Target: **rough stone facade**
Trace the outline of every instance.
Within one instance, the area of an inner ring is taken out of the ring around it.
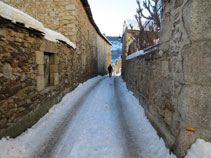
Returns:
[[[110,45],[106,44],[106,41],[100,40],[101,37],[100,36],[96,37],[98,38],[97,43],[99,44],[96,44],[100,47],[97,47],[97,52],[106,52],[105,54],[99,55],[98,56],[98,73],[102,75],[104,75],[107,70],[108,65],[111,64],[111,52],[110,54],[111,50]]]
[[[131,54],[141,49],[141,47],[140,40],[141,42],[140,35],[140,30],[128,28],[130,27],[125,23],[124,22],[123,29],[123,35],[122,39],[123,43],[123,47],[122,50],[126,56]],[[148,30],[150,29],[146,28],[142,34],[143,36],[143,43],[144,41],[143,47],[146,48],[153,45],[150,43],[153,42],[154,44],[158,44],[154,41],[160,36],[160,33],[156,33]],[[149,40],[150,38],[150,42]]]
[[[91,13],[89,13],[89,10],[86,12],[87,7],[89,7],[85,0],[84,1],[78,0],[35,0],[37,1],[20,0],[16,1],[12,0],[2,0],[6,3],[25,12],[36,19],[42,22],[45,27],[55,30],[62,33],[66,37],[76,44],[77,50],[76,50],[78,55],[81,59],[81,68],[85,71],[81,71],[81,74],[86,74],[87,72],[85,68],[86,62],[90,62],[89,58],[93,56],[102,60],[98,61],[99,69],[98,69],[100,74],[105,74],[107,70],[100,67],[107,67],[111,61],[109,55],[110,57],[110,44],[96,32],[96,28],[93,25],[90,20]],[[87,12],[90,14],[88,16]]]
[[[134,30],[128,29],[128,27],[126,23],[124,23],[123,28],[122,44],[122,56],[124,60],[122,60],[122,70],[125,70],[125,67],[123,66],[127,65],[125,63],[126,56],[127,56],[133,53],[134,52],[138,51],[137,47],[135,47],[135,45],[133,49],[129,49],[130,45],[135,42],[136,42],[136,38],[134,37],[137,37],[139,33],[139,30]],[[122,75],[124,76],[124,71],[122,71]]]
[[[110,45],[108,41],[102,37],[91,22],[81,2],[81,1],[40,1],[22,1],[4,0],[9,4],[29,12],[44,23],[45,27],[49,27],[61,32],[72,40],[77,45],[76,49],[71,48],[64,43],[56,43],[45,40],[42,34],[35,30],[27,28],[22,25],[14,23],[4,18],[0,18],[0,104],[0,137],[7,136],[15,137],[32,125],[41,117],[46,113],[51,106],[59,102],[62,97],[68,92],[74,89],[79,83],[97,75],[98,73],[105,74],[105,70],[99,70],[98,65],[106,67],[110,62]],[[97,61],[101,56],[106,57],[101,61]],[[52,17],[52,19],[47,19],[47,17]],[[69,23],[65,24],[69,19]],[[50,12],[51,10],[56,13]],[[57,24],[57,18],[59,21]]]
[[[114,73],[118,75],[119,74],[121,74],[122,64],[122,58],[119,58],[117,62],[112,65],[114,70]]]
[[[137,38],[138,36],[140,31],[138,30],[136,30],[128,29],[128,27],[125,23],[123,27],[124,28],[123,31],[122,41],[123,41],[122,51],[123,51],[122,53],[126,55],[126,56],[132,54],[134,52],[140,50],[138,49]]]
[[[129,60],[125,60],[127,54],[123,54],[123,77],[127,84],[135,93],[144,107],[147,115],[153,125],[158,131],[159,135],[163,137],[167,145],[179,158],[185,156],[187,150],[197,138],[201,138],[207,141],[211,141],[211,108],[210,104],[211,100],[211,67],[211,56],[210,52],[211,48],[211,25],[210,21],[211,17],[211,11],[210,9],[211,1],[203,0],[183,0],[175,1],[171,0],[163,3],[163,15],[161,30],[160,46],[159,51],[155,51]],[[197,130],[194,134],[186,131],[186,127],[191,127]]]
[[[19,134],[34,123],[54,104],[59,101],[64,94],[74,88],[79,83],[77,74],[80,73],[80,68],[74,60],[77,61],[77,55],[75,51],[64,44],[57,44],[43,39],[42,35],[29,30],[21,26],[19,26],[1,18],[0,21],[0,52],[1,50],[0,59],[0,137],[8,135],[15,136]],[[51,77],[50,79],[49,85],[45,85],[44,57],[48,53],[51,57],[49,64],[49,72]],[[90,72],[90,76],[81,79],[84,80],[91,76],[96,75],[96,67],[94,71]],[[95,67],[97,62],[94,58],[93,65],[89,65],[89,67]]]

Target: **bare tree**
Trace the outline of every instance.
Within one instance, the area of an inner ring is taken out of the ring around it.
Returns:
[[[142,8],[141,7],[140,1],[138,0],[137,1],[138,6],[137,13],[135,16],[136,19],[140,30],[139,35],[137,39],[137,42],[138,46],[136,46],[140,48],[138,49],[143,49],[145,47],[144,42],[144,31],[146,26],[143,25],[143,17],[141,13]]]
[[[153,22],[155,27],[158,29],[160,28],[161,9],[161,5],[160,0],[144,0],[143,3],[143,9],[140,4],[140,0],[137,0],[138,7],[137,12],[138,16],[143,18],[149,21],[152,21]],[[142,12],[145,10],[147,11],[149,15],[147,16]]]
[[[143,8],[141,5],[140,0],[136,0],[138,5],[137,12],[137,13],[135,16],[136,19],[138,23],[140,29],[139,38],[140,49],[143,49],[145,46],[145,41],[151,45],[153,44],[153,40],[152,38],[146,30],[145,32],[146,27],[148,27],[148,32],[149,30],[151,34],[157,38],[158,38],[158,33],[160,29],[161,7],[161,5],[160,0],[143,0]],[[143,14],[145,9],[147,11],[148,15]],[[146,23],[144,24],[143,25],[143,20],[146,20]]]

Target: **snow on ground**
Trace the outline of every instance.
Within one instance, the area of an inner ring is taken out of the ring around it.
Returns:
[[[207,142],[201,139],[198,139],[191,147],[191,149],[189,149],[187,154],[185,158],[211,158],[211,143],[209,142]]]
[[[67,38],[60,33],[54,31],[44,27],[42,23],[25,13],[17,9],[2,2],[0,2],[0,16],[1,16],[5,18],[10,20],[15,23],[18,22],[25,24],[26,27],[29,28],[33,28],[42,32],[45,34],[45,39],[55,42],[60,42],[57,40],[60,40],[67,43],[67,44],[75,49],[76,47],[74,43],[73,43]]]
[[[0,141],[0,158],[29,158],[29,156],[28,156],[44,139],[48,135],[50,130],[61,120],[65,112],[72,108],[72,107],[77,100],[81,97],[82,97],[82,93],[81,92],[86,89],[87,89],[93,85],[99,80],[102,78],[98,76],[98,77],[91,79],[84,83],[79,85],[73,92],[66,94],[63,98],[61,102],[53,106],[45,116],[41,119],[31,128],[15,139],[9,138],[2,138]]]
[[[65,137],[62,143],[63,145],[58,148],[56,158],[64,157],[63,158],[69,157],[70,158],[124,158],[124,149],[120,147],[122,147],[123,141],[122,135],[119,133],[121,132],[116,119],[117,115],[116,114],[116,109],[115,105],[110,102],[114,101],[110,98],[113,96],[113,92],[111,90],[111,81],[108,77],[104,79],[97,89],[93,92],[91,94],[80,111],[77,115],[68,131],[70,134]]]
[[[53,158],[118,158],[125,158],[132,157],[126,149],[131,149],[135,145],[136,149],[141,154],[140,158],[176,158],[176,156],[169,153],[169,150],[165,146],[163,139],[159,137],[147,118],[146,118],[143,107],[139,104],[138,100],[134,97],[132,92],[128,91],[124,82],[121,77],[114,77],[110,78],[106,76],[98,76],[80,85],[72,92],[65,95],[61,102],[53,106],[47,114],[31,128],[15,139],[7,138],[2,138],[0,141],[0,158],[36,158],[30,154],[32,153],[36,153],[42,143],[46,141],[46,137],[48,138],[52,130],[56,128],[58,124],[62,123],[64,115],[70,115],[69,112],[74,105],[78,106],[78,100],[83,100],[80,108],[74,116],[68,127],[62,135],[61,139],[53,151]],[[205,142],[202,140],[198,140],[191,148],[186,158],[209,158],[210,144]],[[95,85],[97,86],[91,91],[88,90]],[[87,96],[84,91],[88,91]],[[42,149],[45,146],[41,146]]]
[[[121,79],[120,78],[121,83],[120,87],[120,91],[122,94],[121,98],[124,98],[124,106],[123,111],[125,118],[127,124],[129,129],[136,139],[137,143],[140,147],[142,154],[143,158],[176,158],[176,156],[172,154],[170,154],[168,149],[165,146],[163,139],[159,137],[154,129],[145,115],[143,107],[139,104],[138,100],[134,97],[132,92],[127,89],[126,86],[125,82]]]

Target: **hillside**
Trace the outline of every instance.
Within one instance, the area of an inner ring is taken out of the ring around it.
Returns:
[[[119,58],[122,54],[122,46],[121,37],[115,36],[107,36],[106,38],[112,43],[111,50],[112,59],[112,63],[115,63]]]

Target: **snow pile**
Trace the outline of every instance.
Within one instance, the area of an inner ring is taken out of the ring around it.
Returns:
[[[60,33],[47,28],[45,28],[45,39],[55,42],[59,42],[57,41],[60,40],[66,42],[67,44],[75,49],[76,49],[76,47],[74,43],[73,43],[68,39]]]
[[[126,84],[121,77],[120,82],[121,80],[121,84],[119,87],[122,95],[121,98],[125,98],[123,102],[124,104],[123,112],[125,117],[126,124],[128,125],[128,129],[132,132],[130,133],[134,135],[136,143],[140,146],[141,152],[143,158],[176,158],[175,154],[170,154],[168,149],[165,146],[163,139],[158,136],[156,131],[153,127],[150,122],[145,115],[145,113],[143,107],[139,104],[138,100],[134,97],[132,92],[127,89]]]
[[[185,158],[211,158],[211,143],[209,142],[207,142],[201,139],[198,139],[191,147],[191,149],[189,149],[187,154]]]
[[[28,28],[33,28],[42,32],[45,34],[45,39],[55,42],[59,42],[59,40],[67,43],[67,44],[75,49],[76,47],[74,43],[73,43],[68,39],[60,33],[54,31],[44,27],[42,23],[25,13],[17,9],[6,4],[2,2],[0,2],[0,15],[5,18],[10,20],[15,23],[18,22],[22,23]]]
[[[2,138],[0,141],[0,158],[29,158],[31,153],[44,141],[48,136],[50,132],[55,126],[57,124],[61,121],[63,117],[65,112],[69,111],[77,100],[82,97],[83,94],[82,91],[92,86],[103,77],[98,76],[92,79],[91,79],[84,83],[79,85],[73,92],[66,94],[63,98],[61,102],[53,106],[45,116],[41,119],[31,128],[16,138],[15,139],[7,138]]]

